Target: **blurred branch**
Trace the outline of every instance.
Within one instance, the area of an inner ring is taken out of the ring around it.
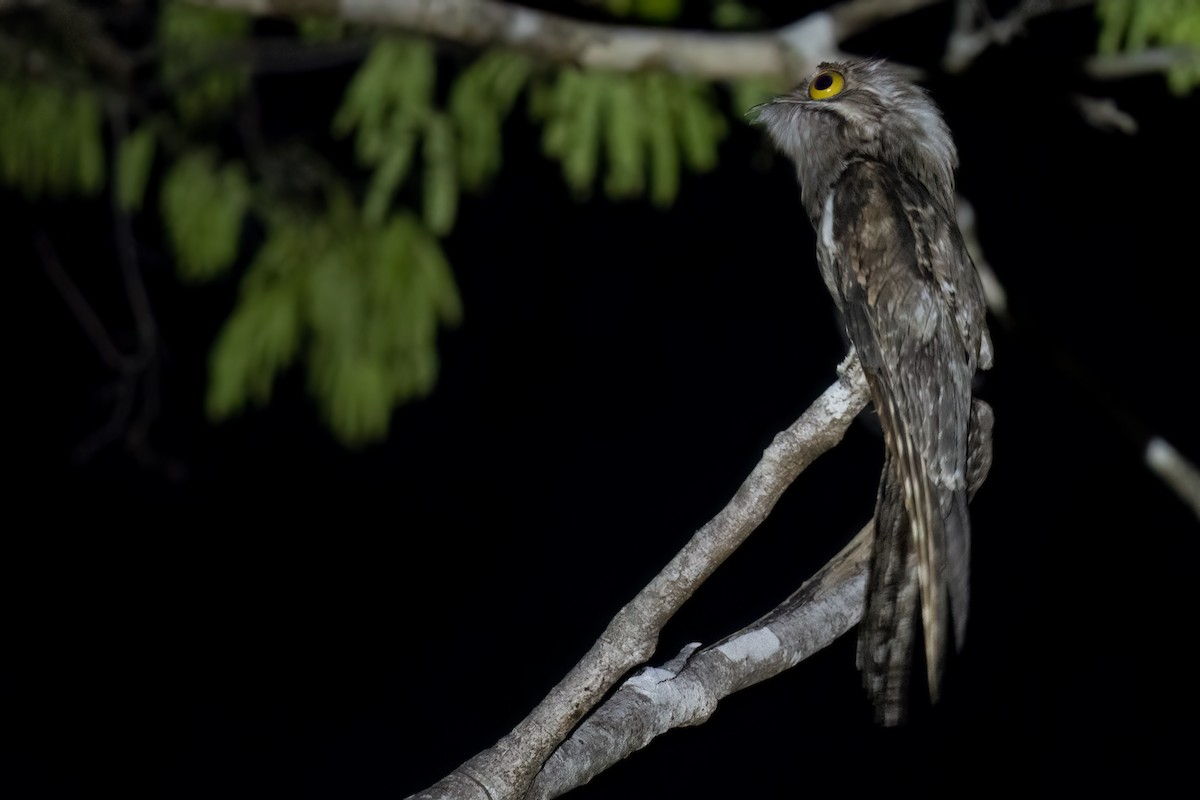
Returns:
[[[121,45],[109,36],[106,32],[99,12],[73,0],[0,0],[0,15],[22,9],[36,10],[69,52],[83,56],[85,60],[97,67],[101,72],[120,82],[128,79],[134,68],[134,61]]]
[[[331,14],[346,22],[395,28],[474,46],[506,45],[550,61],[621,71],[655,68],[710,79],[725,79],[769,75],[795,77],[811,70],[820,59],[837,55],[837,43],[878,24],[946,0],[847,0],[777,30],[757,33],[690,31],[603,24],[581,21],[496,0],[371,0],[188,0],[196,5],[223,8],[256,15]]]
[[[47,275],[95,348],[105,366],[115,374],[105,394],[110,398],[111,407],[104,423],[85,438],[75,450],[75,462],[85,463],[105,448],[119,441],[141,465],[160,469],[175,480],[182,475],[183,465],[155,452],[149,441],[149,433],[159,414],[160,371],[162,355],[159,340],[159,329],[141,269],[138,247],[129,215],[119,203],[116,180],[110,183],[113,233],[124,293],[133,320],[137,343],[132,352],[123,352],[116,344],[108,329],[63,265],[49,237],[42,230],[34,233],[34,244]],[[113,159],[118,158],[119,144],[127,137],[126,109],[120,102],[110,102],[107,112],[114,143]],[[115,175],[118,169],[114,162],[111,169]]]
[[[1073,356],[1050,339],[1031,319],[1015,317],[1009,306],[1006,291],[985,257],[977,228],[975,211],[970,202],[960,195],[957,202],[956,216],[964,241],[980,275],[989,310],[1009,333],[1023,334],[1039,341],[1038,351],[1048,355],[1060,374],[1077,387],[1080,395],[1095,398],[1096,405],[1105,412],[1112,421],[1112,429],[1138,445],[1144,465],[1200,517],[1200,470],[1161,436],[1149,432],[1150,428],[1105,391],[1099,382],[1090,376]]]
[[[1009,315],[1007,293],[984,254],[977,227],[977,217],[973,204],[959,193],[956,199],[956,219],[965,244],[980,277],[988,310],[995,316],[1007,325],[1011,322]]]
[[[1136,134],[1138,130],[1138,124],[1136,118],[1131,114],[1120,109],[1112,98],[1099,98],[1078,94],[1073,96],[1073,102],[1087,123],[1093,127],[1103,131],[1116,131],[1131,136]]]
[[[1200,471],[1168,442],[1160,437],[1154,436],[1147,444],[1144,457],[1147,466],[1155,474],[1187,504],[1200,520]]]
[[[43,231],[36,231],[33,236],[34,245],[46,274],[93,345],[105,366],[116,372],[122,372],[139,369],[143,361],[141,354],[130,355],[122,352],[115,344],[106,327],[61,262],[51,240]]]
[[[942,66],[949,73],[963,72],[985,51],[994,44],[1004,45],[1023,32],[1027,23],[1036,18],[1047,14],[1067,11],[1094,4],[1094,0],[1023,0],[1013,11],[1001,18],[992,18],[983,0],[956,0],[954,27],[948,40]]]
[[[492,747],[476,755],[433,786],[413,797],[500,800],[522,797],[544,762],[618,679],[653,655],[661,628],[708,577],[762,523],[789,484],[821,454],[835,446],[868,400],[865,380],[857,360],[852,354],[839,369],[840,377],[791,427],[778,434],[726,507],[700,529],[655,578],[618,612],[592,648],[526,719]],[[796,634],[816,642],[824,639],[824,633]],[[829,627],[822,616],[810,624]]]
[[[1118,79],[1165,72],[1179,64],[1200,62],[1200,49],[1186,46],[1153,48],[1145,50],[1093,56],[1084,62],[1084,71],[1091,77],[1103,80]]]

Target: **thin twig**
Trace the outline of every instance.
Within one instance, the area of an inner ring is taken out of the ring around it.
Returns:
[[[50,239],[44,231],[38,230],[33,233],[33,242],[47,276],[67,305],[73,316],[97,351],[103,363],[110,369],[120,372],[138,368],[138,358],[124,353],[116,346],[103,323],[62,264]]]
[[[1075,94],[1072,98],[1074,104],[1086,122],[1094,128],[1104,131],[1116,131],[1129,136],[1136,135],[1139,126],[1136,117],[1118,107],[1114,99],[1092,97],[1081,94]]]
[[[986,5],[978,0],[957,0],[954,27],[947,43],[942,67],[949,73],[959,73],[964,71],[985,51],[994,44],[1004,45],[1023,32],[1030,21],[1047,14],[1067,11],[1094,4],[1094,0],[1023,0],[1017,7],[1004,17],[994,18],[987,13]]]

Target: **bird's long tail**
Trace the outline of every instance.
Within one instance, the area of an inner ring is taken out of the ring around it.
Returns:
[[[884,433],[887,455],[876,508],[874,541],[866,611],[860,637],[859,658],[864,674],[864,682],[883,724],[896,724],[904,719],[914,634],[913,619],[919,598],[930,697],[936,701],[941,685],[949,612],[945,579],[946,552],[943,501],[928,473],[924,449],[913,437],[885,377],[869,377],[874,402]]]
[[[864,617],[859,634],[858,659],[867,692],[875,707],[878,720],[887,726],[901,723],[906,715],[917,610],[920,606],[930,697],[936,702],[941,685],[948,636],[948,620],[953,619],[955,644],[960,648],[964,639],[969,591],[970,534],[967,502],[985,479],[991,464],[992,409],[977,399],[971,409],[965,488],[938,487],[930,477],[921,452],[882,381],[870,379],[887,446],[875,515],[875,532]]]

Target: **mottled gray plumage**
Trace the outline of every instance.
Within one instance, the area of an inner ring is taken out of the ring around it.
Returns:
[[[980,280],[965,248],[955,220],[953,174],[958,158],[949,130],[929,96],[881,60],[823,63],[808,83],[760,108],[759,118],[780,150],[796,164],[803,206],[817,232],[818,264],[865,370],[885,437],[886,455],[875,514],[875,533],[865,617],[860,628],[858,662],[881,722],[894,725],[905,718],[918,604],[922,626],[930,696],[938,697],[949,639],[962,646],[969,594],[970,526],[966,503],[990,466],[991,408],[971,397],[971,382],[977,368],[990,368],[992,357]]]

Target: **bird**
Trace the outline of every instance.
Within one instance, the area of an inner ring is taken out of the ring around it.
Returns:
[[[968,615],[971,536],[967,503],[990,469],[993,410],[972,394],[976,371],[992,367],[993,355],[981,282],[956,223],[954,173],[959,159],[952,135],[932,97],[883,59],[848,59],[821,63],[805,83],[757,108],[757,120],[779,151],[793,162],[800,187],[800,202],[815,231],[817,264],[865,372],[874,408],[884,435],[885,457],[877,498],[864,614],[858,633],[857,662],[878,722],[889,727],[906,721],[918,620],[922,636],[930,702],[939,700],[950,645],[962,649]]]

